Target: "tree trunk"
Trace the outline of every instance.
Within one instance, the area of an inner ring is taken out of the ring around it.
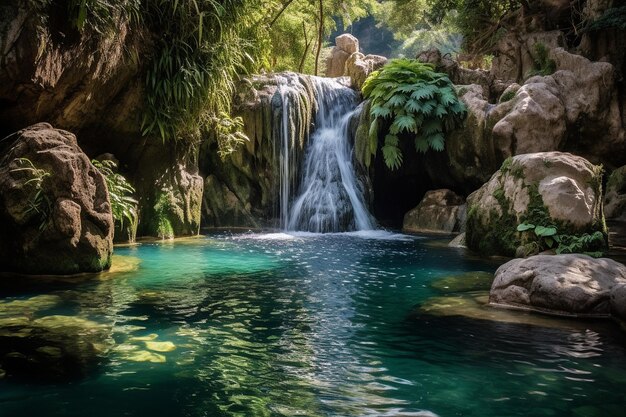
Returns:
[[[318,75],[319,64],[319,60],[323,42],[324,23],[323,0],[319,0],[319,15],[318,38],[318,42],[316,55],[315,62],[315,75]]]

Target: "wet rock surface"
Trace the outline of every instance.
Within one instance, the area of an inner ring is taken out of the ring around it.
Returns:
[[[523,308],[551,314],[590,317],[607,317],[613,315],[622,320],[626,319],[624,304],[626,297],[626,266],[610,259],[597,259],[581,254],[570,254],[566,255],[539,255],[524,259],[513,260],[500,267],[496,272],[489,299],[491,303],[499,306]]]
[[[443,189],[428,191],[419,205],[405,215],[403,225],[403,231],[412,232],[440,232],[449,233],[460,232],[464,226],[466,213],[466,206],[463,198],[450,190]]]
[[[113,221],[108,193],[104,178],[78,146],[74,135],[66,131],[55,129],[47,123],[41,123],[22,130],[3,140],[5,151],[0,163],[0,269],[15,272],[43,274],[72,274],[82,272],[98,272],[110,267],[112,250]]]

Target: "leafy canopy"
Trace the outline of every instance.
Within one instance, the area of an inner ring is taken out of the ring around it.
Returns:
[[[405,58],[392,60],[383,68],[370,74],[363,86],[362,92],[365,98],[371,99],[370,113],[373,120],[370,130],[370,141],[376,144],[380,126],[388,126],[382,149],[385,164],[391,169],[396,169],[401,166],[403,158],[402,152],[399,146],[400,136],[405,134],[414,136],[414,145],[417,152],[425,153],[429,150],[442,151],[445,145],[445,133],[451,131],[465,119],[466,108],[458,99],[454,87],[446,74],[435,72],[433,66]]]

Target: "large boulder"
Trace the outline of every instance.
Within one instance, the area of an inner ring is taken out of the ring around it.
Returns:
[[[467,198],[468,210],[466,229],[466,240],[469,248],[489,255],[514,256],[521,245],[530,243],[523,236],[530,237],[517,231],[517,225],[527,223],[539,226],[556,226],[559,234],[574,235],[598,232],[606,233],[602,208],[602,168],[593,164],[581,157],[566,153],[556,152],[546,152],[520,155],[507,159],[500,169],[478,190]]]
[[[108,193],[104,177],[93,165],[77,144],[76,137],[68,132],[56,129],[44,122],[22,130],[2,140],[5,149],[0,165],[0,265],[3,270],[34,274],[71,274],[83,272],[98,272],[110,267],[113,248],[113,221]]]
[[[622,320],[626,319],[625,291],[626,287],[626,266],[610,259],[596,259],[586,255],[576,254],[566,255],[539,255],[524,259],[515,259],[501,266],[496,272],[490,293],[490,303],[505,307],[522,308],[559,315],[594,316],[604,317],[614,315]]]
[[[326,64],[326,70],[325,75],[328,77],[339,77],[344,75],[346,62],[352,54],[359,52],[359,42],[357,38],[350,34],[343,34],[335,37],[335,47],[332,48],[330,55],[327,59]]]
[[[350,55],[345,64],[345,75],[350,77],[352,87],[358,90],[360,90],[368,76],[373,72],[383,67],[387,62],[387,58],[379,55],[365,55],[359,52],[357,52]]]
[[[447,189],[436,190],[428,191],[418,206],[405,214],[403,225],[403,231],[408,232],[440,232],[449,233],[460,232],[464,224],[466,211],[465,203],[463,198],[452,191]]]
[[[458,93],[468,110],[468,116],[463,126],[447,135],[445,153],[434,155],[425,161],[429,175],[437,187],[458,189],[469,192],[478,187],[488,179],[508,157],[526,153],[556,151],[566,151],[580,155],[596,164],[601,163],[609,167],[621,166],[625,164],[626,142],[625,116],[619,104],[621,100],[614,66],[607,62],[594,62],[560,48],[553,48],[545,52],[554,69],[552,74],[518,78],[502,83],[497,80],[477,80],[471,85],[458,87]],[[455,75],[455,66],[447,60],[441,59],[432,53],[423,57],[438,62],[439,68]],[[512,80],[520,80],[518,85]]]

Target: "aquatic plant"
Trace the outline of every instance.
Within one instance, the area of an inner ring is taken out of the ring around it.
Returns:
[[[134,231],[138,223],[137,200],[133,198],[135,190],[123,175],[116,172],[117,164],[111,160],[105,160],[101,161],[95,160],[91,160],[94,167],[104,176],[109,194],[112,214],[115,222],[120,226],[120,230],[123,230],[125,221],[129,222],[129,240],[134,241]]]
[[[373,72],[364,83],[362,92],[365,98],[372,99],[370,113],[373,119],[369,134],[374,147],[370,149],[374,154],[376,151],[379,128],[388,126],[382,150],[385,163],[391,170],[401,167],[403,156],[399,144],[401,134],[411,134],[415,136],[414,143],[417,152],[425,153],[429,150],[442,151],[445,145],[445,134],[459,125],[465,117],[466,111],[464,104],[459,101],[453,85],[446,74],[434,71],[433,66],[409,59],[394,59],[380,70]]]

